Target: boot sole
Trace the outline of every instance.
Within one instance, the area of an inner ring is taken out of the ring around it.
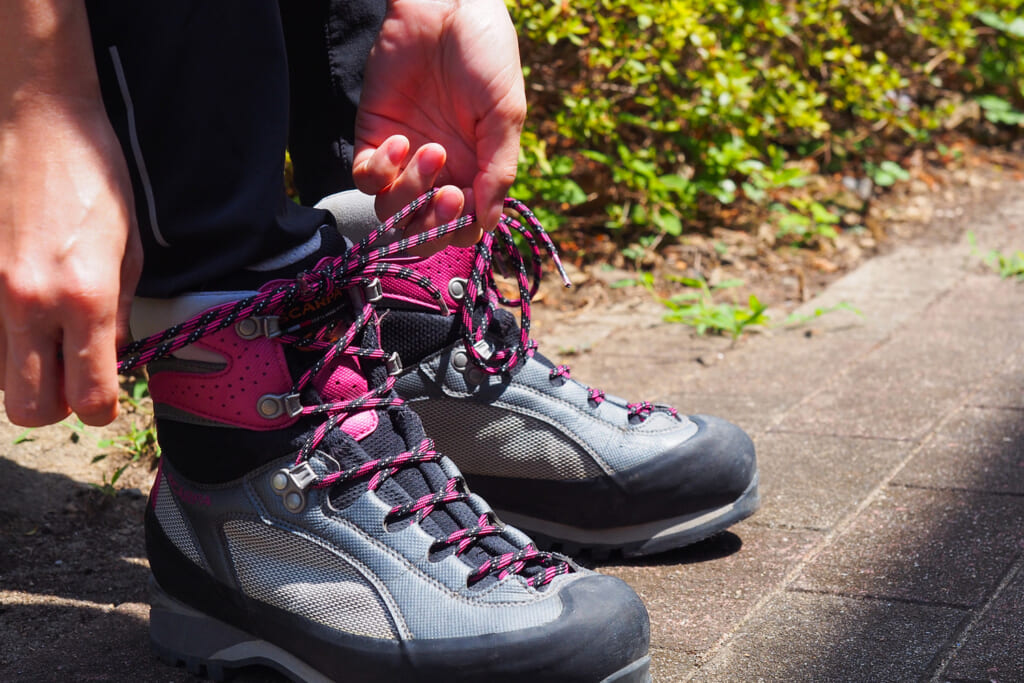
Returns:
[[[330,679],[303,661],[283,649],[194,609],[171,597],[150,576],[150,638],[152,649],[162,661],[176,667],[183,667],[192,674],[215,681],[224,681],[233,670],[246,667],[263,666],[273,669],[297,683],[333,683]],[[646,655],[604,679],[599,683],[651,683],[650,656]],[[487,680],[487,675],[483,674],[479,680]]]
[[[747,489],[732,503],[718,508],[641,524],[602,529],[585,529],[495,508],[501,520],[526,532],[544,549],[556,549],[571,555],[587,553],[596,558],[603,558],[616,552],[628,558],[645,556],[691,545],[722,531],[755,513],[761,504],[758,486],[759,477],[756,473]]]

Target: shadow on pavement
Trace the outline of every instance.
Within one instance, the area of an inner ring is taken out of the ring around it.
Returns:
[[[793,680],[1024,680],[1024,638],[1019,619],[1024,607],[1024,417],[1024,409],[967,406],[942,427],[909,462],[879,498],[860,515],[852,526],[805,569],[786,597],[746,629],[745,642],[760,636],[765,648],[786,661]],[[754,669],[729,670],[728,676],[741,680]],[[747,649],[743,653],[756,662],[758,653]]]

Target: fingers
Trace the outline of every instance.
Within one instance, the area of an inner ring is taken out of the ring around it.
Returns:
[[[386,219],[435,186],[446,172],[447,153],[444,147],[436,143],[427,143],[418,148],[411,155],[408,140],[403,136],[397,135],[389,138],[378,148],[363,154],[361,159],[355,164],[354,175],[357,185],[361,191],[376,195],[375,208],[379,218]],[[465,192],[456,186],[448,185],[439,189],[429,206],[419,212],[404,228],[405,235],[413,235],[454,220],[462,214],[475,192],[471,189]],[[412,255],[425,256],[435,253],[451,243],[460,246],[470,246],[478,241],[482,233],[479,221],[453,234],[409,250]],[[490,219],[493,228],[500,215],[506,190],[511,181],[494,183],[489,178],[483,181],[491,196]]]
[[[353,178],[358,189],[367,194],[375,195],[381,192],[396,180],[404,167],[410,150],[409,139],[401,135],[394,135],[384,140],[380,147],[362,149],[356,155],[353,166]]]
[[[63,267],[60,282],[39,276],[41,269],[36,269],[37,279],[23,272],[6,280],[0,292],[0,385],[4,390],[4,402],[9,419],[16,424],[33,427],[59,422],[74,410],[85,424],[105,425],[117,417],[119,388],[116,368],[116,342],[120,301],[125,319],[141,261],[137,247],[129,245],[122,267],[121,290],[116,279],[111,282],[105,269]]]
[[[407,234],[416,234],[433,227],[446,224],[462,215],[465,205],[464,193],[458,188],[450,185],[441,188],[428,206],[415,222],[406,228]],[[409,253],[414,256],[427,257],[443,249],[457,237],[466,233],[474,233],[479,240],[479,231],[475,227],[475,223],[453,233],[411,249]],[[475,243],[475,239],[470,243]]]
[[[446,161],[446,151],[440,144],[430,143],[419,148],[408,162],[398,169],[396,175],[384,186],[377,190],[375,207],[380,218],[384,219],[398,211],[407,204],[435,186]]]
[[[478,242],[482,236],[483,230],[481,226],[481,221],[479,219],[452,234],[449,245],[462,248],[472,246]],[[474,211],[475,197],[473,190],[467,190],[464,194],[464,205],[462,211]]]
[[[63,354],[63,376],[67,404],[85,424],[97,426],[107,424],[117,417],[118,409],[118,378],[116,372],[116,325],[117,311],[114,306],[105,305],[87,320],[77,316],[69,318],[65,326],[62,348]]]
[[[55,380],[63,373],[58,358],[59,329],[50,328],[47,334],[19,334],[16,328],[12,331],[8,325],[6,343],[4,390],[5,408],[9,419],[15,424],[28,427],[38,427],[60,421],[70,414],[70,408],[65,399],[61,383]]]

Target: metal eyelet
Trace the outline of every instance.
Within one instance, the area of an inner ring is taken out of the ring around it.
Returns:
[[[379,302],[383,297],[383,291],[382,284],[379,278],[375,278],[365,285],[363,290],[366,301],[373,303]]]
[[[281,335],[281,330],[279,324],[279,318],[276,316],[254,316],[238,321],[235,325],[236,334],[241,338],[245,340],[251,340],[261,336],[271,338]]]
[[[256,407],[258,414],[262,417],[269,420],[275,419],[284,415],[291,417],[295,417],[302,413],[302,407],[299,394],[266,394],[258,399]]]
[[[457,277],[451,279],[448,284],[448,292],[452,299],[456,301],[461,301],[466,296],[468,289],[468,282],[466,279]]]
[[[473,377],[478,377],[481,372],[471,360],[470,354],[466,351],[464,347],[460,347],[452,353],[451,362],[453,368],[457,371],[465,375],[470,376],[469,379],[475,383],[479,383],[482,379],[473,379]],[[474,344],[473,346],[482,358],[487,359],[493,354],[493,348],[487,340],[481,339]]]
[[[306,505],[306,489],[317,479],[316,474],[308,462],[304,462],[291,468],[278,470],[271,476],[270,485],[275,494],[281,497],[282,503],[287,510],[295,514],[302,512]]]
[[[385,362],[386,369],[389,376],[398,376],[403,370],[403,365],[400,357],[397,352],[392,352],[388,357]]]

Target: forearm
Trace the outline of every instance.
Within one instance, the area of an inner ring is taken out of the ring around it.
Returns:
[[[83,0],[7,0],[0,4],[0,84],[0,122],[9,123],[30,109],[38,116],[40,105],[48,108],[65,103],[75,107],[88,106],[101,106],[99,84],[92,51],[87,14]]]
[[[0,380],[8,418],[17,425],[36,426],[57,422],[73,410],[88,424],[105,424],[117,414],[116,336],[119,324],[123,325],[138,276],[139,256],[135,241],[131,185],[123,154],[103,107],[84,4],[79,0],[6,0],[0,4],[0,172]]]

